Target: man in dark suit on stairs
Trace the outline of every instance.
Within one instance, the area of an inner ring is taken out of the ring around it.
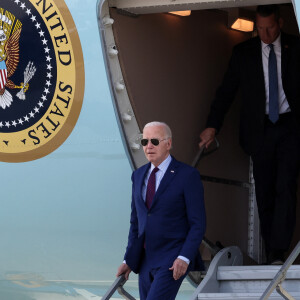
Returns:
[[[289,35],[281,32],[283,21],[279,15],[279,8],[275,5],[257,6],[256,17],[256,24],[258,36],[240,44],[234,47],[229,66],[222,83],[216,93],[207,122],[207,127],[200,135],[200,148],[204,144],[207,148],[221,128],[226,113],[235,97],[237,90],[241,90],[242,104],[240,122],[240,143],[245,152],[251,156],[253,162],[256,196],[261,226],[261,232],[265,243],[267,263],[272,264],[281,264],[284,259],[284,254],[289,248],[294,230],[295,224],[297,181],[300,165],[300,44],[299,37]]]
[[[117,272],[117,276],[124,274],[127,280],[131,270],[139,274],[139,288],[141,300],[174,300],[184,278],[190,270],[200,270],[204,268],[199,252],[199,247],[205,231],[206,223],[203,194],[203,188],[199,173],[196,169],[176,160],[170,153],[172,142],[172,136],[170,128],[165,123],[157,122],[151,122],[144,127],[141,145],[149,162],[132,173],[132,197],[130,226],[127,249],[123,261]]]

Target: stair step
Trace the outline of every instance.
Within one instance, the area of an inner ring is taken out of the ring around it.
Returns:
[[[280,270],[281,266],[273,266],[269,265],[267,266],[219,266],[217,273],[217,279],[222,281],[237,280],[272,280],[279,270]],[[296,279],[300,280],[300,265],[293,265],[288,269],[286,278],[287,280],[292,279]]]
[[[265,292],[274,278],[280,278],[280,273],[278,273],[282,268],[282,266],[262,265],[264,266],[246,266],[242,265],[241,256],[241,252],[238,247],[232,246],[223,249],[219,251],[212,261],[205,277],[196,290],[191,299],[208,300],[240,300],[258,300]],[[282,283],[282,288],[295,299],[300,300],[300,265],[291,265],[286,274],[281,274],[281,276],[285,275],[285,279]],[[275,289],[269,298],[271,300],[282,300],[282,297]],[[286,262],[285,266],[287,266],[292,260]],[[292,258],[297,254],[293,254]]]
[[[198,300],[248,300],[259,300],[262,295],[262,293],[202,293],[198,295]],[[277,292],[273,292],[269,298],[267,299],[272,300],[282,300],[283,298]],[[300,292],[294,292],[289,294],[295,298],[293,299],[300,299]]]
[[[219,283],[218,290],[221,293],[263,293],[269,285],[278,272],[282,266],[241,266],[229,267],[219,266],[217,273],[217,279]],[[294,265],[288,270],[286,278],[282,284],[283,288],[290,292],[300,292],[300,265]]]

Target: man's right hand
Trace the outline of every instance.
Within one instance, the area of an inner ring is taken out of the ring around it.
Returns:
[[[214,141],[216,133],[216,129],[214,128],[206,128],[200,135],[201,142],[199,144],[199,148],[202,148],[200,147],[205,146],[206,148],[206,150],[213,141]]]
[[[126,280],[128,280],[129,276],[129,275],[131,271],[130,267],[125,263],[122,263],[119,267],[117,272],[116,277],[118,277],[123,274],[124,274]]]

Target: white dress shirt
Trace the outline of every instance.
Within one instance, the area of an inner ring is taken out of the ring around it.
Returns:
[[[274,50],[276,57],[277,62],[278,84],[278,92],[279,110],[279,114],[281,114],[286,113],[291,111],[284,92],[282,83],[281,62],[281,35],[279,35],[277,39],[272,43],[274,46]],[[265,113],[269,115],[269,83],[268,64],[270,49],[268,45],[261,41],[263,69],[264,75],[265,88],[266,96],[266,104]]]
[[[155,192],[156,192],[164,175],[170,164],[172,159],[170,155],[158,166],[158,169],[160,169],[156,172],[155,177],[156,178],[155,185]],[[142,196],[144,201],[146,201],[146,194],[148,181],[151,174],[151,173],[155,167],[152,163],[151,166],[148,172],[145,177],[144,182],[142,189]]]

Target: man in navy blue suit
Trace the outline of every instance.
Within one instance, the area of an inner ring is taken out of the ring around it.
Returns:
[[[174,300],[184,278],[189,271],[205,269],[198,250],[205,231],[206,221],[203,194],[203,188],[199,173],[196,169],[178,161],[169,154],[172,144],[172,135],[169,126],[160,122],[150,122],[144,128],[141,143],[149,163],[134,171],[132,175],[132,197],[130,227],[127,247],[123,264],[118,268],[117,276],[124,274],[127,280],[131,270],[139,274],[139,288],[141,300]]]

